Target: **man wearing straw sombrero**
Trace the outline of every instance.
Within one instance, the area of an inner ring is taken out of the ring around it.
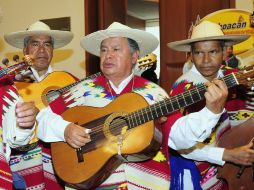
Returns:
[[[143,56],[153,51],[158,45],[158,39],[153,35],[145,31],[134,29],[120,23],[114,22],[106,29],[95,32],[86,36],[81,39],[81,46],[90,53],[100,57],[100,67],[102,74],[94,78],[88,79],[75,86],[51,104],[57,106],[63,111],[76,106],[90,106],[100,108],[106,106],[120,96],[127,93],[133,93],[141,95],[147,103],[151,105],[168,97],[164,90],[154,83],[140,77],[134,75],[133,69],[139,56]],[[161,129],[163,135],[161,147],[153,158],[142,162],[123,162],[107,176],[106,181],[104,174],[100,178],[93,179],[93,183],[89,184],[72,183],[76,188],[99,189],[153,189],[168,190],[170,185],[170,178],[167,154],[168,145],[176,149],[188,148],[192,146],[197,142],[202,142],[205,138],[209,136],[212,130],[222,113],[227,94],[227,89],[223,82],[217,81],[214,83],[210,83],[206,94],[211,98],[207,99],[206,107],[199,112],[183,117],[176,122],[163,116],[158,123],[164,122]],[[96,140],[96,134],[100,130],[92,129],[86,129],[72,123],[69,123],[57,116],[52,114],[52,110],[48,107],[40,112],[38,116],[40,120],[38,128],[38,137],[47,142],[66,141],[72,148],[78,148]],[[197,130],[196,122],[206,124],[202,127]],[[209,119],[209,123],[201,116],[205,114]],[[121,147],[118,148],[118,156],[121,156]],[[118,138],[119,147],[121,143],[121,138]],[[136,143],[140,142],[138,135]],[[89,118],[89,114],[82,116]],[[76,174],[69,171],[72,176]],[[189,123],[184,126],[181,123]],[[173,125],[170,133],[170,125]],[[138,100],[135,104],[139,104]],[[123,108],[123,112],[127,109]],[[92,168],[93,163],[90,163]]]
[[[37,21],[29,26],[26,30],[22,31],[14,32],[4,35],[5,41],[12,46],[23,50],[24,55],[31,55],[33,60],[32,73],[36,81],[40,81],[45,78],[46,75],[53,71],[50,65],[53,55],[53,50],[59,48],[63,47],[70,43],[73,37],[73,33],[69,31],[51,30],[49,26],[44,23],[40,21]]]
[[[55,30],[51,30],[49,26],[44,23],[40,21],[36,21],[36,22],[30,25],[26,30],[22,31],[14,32],[3,35],[6,42],[14,47],[19,48],[23,50],[24,55],[28,55],[32,56],[33,61],[33,65],[30,70],[25,71],[15,77],[22,80],[22,77],[28,78],[30,77],[37,82],[42,81],[47,75],[53,71],[53,70],[50,64],[53,56],[54,49],[60,48],[65,46],[70,43],[73,37],[72,32],[66,31]],[[50,153],[48,148],[38,141],[38,138],[35,138],[26,151],[24,150],[20,151],[18,150],[12,151],[11,164],[12,170],[23,176],[26,184],[26,188],[41,189],[64,189],[58,182],[54,174]]]
[[[227,149],[216,147],[216,145],[222,134],[231,128],[227,112],[224,112],[221,117],[216,127],[211,135],[204,143],[200,143],[188,150],[177,152],[181,154],[175,154],[170,157],[171,177],[171,189],[227,189],[227,186],[223,180],[216,178],[217,170],[216,165],[222,165],[226,162],[232,162],[236,164],[249,165],[254,162],[254,151],[250,149],[253,145],[252,143],[235,149]],[[225,35],[219,25],[208,21],[202,21],[193,27],[191,37],[188,39],[169,43],[168,46],[172,49],[177,51],[190,52],[193,64],[192,68],[186,73],[179,77],[173,85],[172,90],[170,95],[173,96],[208,82],[216,83],[217,79],[235,71],[235,70],[222,66],[223,60],[223,49],[225,45],[233,45],[241,42],[247,39],[250,36],[244,35]],[[233,92],[235,95],[235,89],[231,89],[225,107],[228,111],[242,108],[243,102],[242,100],[234,99]],[[184,109],[183,113],[187,114],[198,111],[204,107],[205,102],[199,102]],[[201,116],[206,118],[206,115]]]

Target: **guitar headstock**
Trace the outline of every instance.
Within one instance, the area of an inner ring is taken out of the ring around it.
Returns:
[[[137,63],[138,61],[138,68],[141,69],[146,69],[151,67],[155,64],[157,63],[157,56],[155,54],[151,53],[147,55],[143,57],[142,57],[139,59],[138,59]]]
[[[254,66],[250,66],[243,68],[243,69],[236,73],[235,74],[236,80],[237,78],[238,83],[246,86],[251,87],[253,88],[254,86]]]
[[[15,75],[23,70],[25,70],[32,66],[33,59],[29,55],[25,55],[22,61],[19,61],[19,57],[14,55],[13,60],[18,63],[15,64],[10,66],[7,66],[9,62],[8,59],[3,59],[2,63],[8,67],[0,69],[0,79],[6,77],[15,76]]]

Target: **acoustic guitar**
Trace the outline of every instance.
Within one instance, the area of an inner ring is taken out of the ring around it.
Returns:
[[[51,148],[53,164],[57,175],[65,182],[72,185],[77,188],[90,189],[97,186],[105,180],[111,173],[117,167],[123,162],[130,162],[143,161],[152,158],[158,150],[161,143],[162,135],[153,122],[153,120],[162,116],[167,115],[179,109],[190,105],[203,99],[206,89],[205,85],[201,85],[192,89],[149,106],[143,97],[135,93],[127,93],[117,98],[107,106],[102,108],[98,108],[85,106],[78,106],[69,109],[62,114],[63,118],[86,128],[91,129],[90,135],[91,141],[79,149],[74,149],[64,142],[51,143]],[[244,72],[232,73],[222,78],[225,82],[228,88],[232,87],[239,84],[246,84],[251,85],[253,82],[254,71],[252,69]]]
[[[47,106],[51,102],[68,90],[83,81],[89,78],[92,78],[97,76],[101,73],[97,73],[88,77],[76,81],[74,77],[68,73],[66,72],[60,71],[56,71],[51,73],[41,81],[39,82],[27,83],[29,82],[15,82],[15,84],[22,98],[26,101],[34,101],[36,106],[40,109],[41,109]]]
[[[64,86],[72,83],[75,81],[74,77],[67,73],[68,72],[57,71],[53,72],[40,82],[35,82],[31,83],[27,82],[15,82],[15,84],[17,88],[19,93],[24,100],[25,101],[34,101],[36,106],[40,109],[41,109],[45,107],[50,103],[47,101],[46,94],[52,91],[58,89]]]

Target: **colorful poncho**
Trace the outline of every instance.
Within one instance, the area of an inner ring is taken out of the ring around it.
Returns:
[[[186,169],[191,167],[190,172],[192,172],[198,168],[201,175],[192,176],[193,178],[192,180],[194,185],[194,189],[212,189],[214,190],[225,189],[226,187],[225,183],[221,180],[216,178],[217,170],[216,166],[207,162],[195,162],[197,168],[191,163],[192,161],[182,157],[178,155],[175,157],[171,157],[174,162],[182,165],[186,164]],[[194,69],[190,70],[190,71],[183,75],[174,83],[170,96],[173,96],[195,87],[208,81]],[[226,112],[221,117],[214,131],[208,139],[204,143],[204,145],[213,147],[217,144],[219,139],[225,132],[231,128],[228,115]],[[229,96],[228,100],[226,104],[226,109],[231,111],[242,108],[245,102],[238,100],[234,99],[236,95],[236,89],[234,88],[229,90]],[[187,114],[193,112],[199,111],[201,109],[205,106],[205,100],[188,107],[182,111],[183,114]],[[172,180],[179,177],[177,172],[182,172],[176,164],[171,164],[171,171],[177,171],[171,176]],[[234,69],[230,69],[227,67],[222,67],[219,72],[221,77],[237,70]],[[194,184],[196,179],[200,179],[200,184]],[[180,182],[176,182],[177,185]],[[183,162],[180,161],[183,160]]]
[[[162,128],[162,132],[166,135],[163,138],[163,144],[161,148],[153,159],[140,163],[125,163],[120,165],[110,176],[105,182],[96,188],[97,190],[110,189],[133,190],[140,189],[153,190],[157,189],[164,190],[169,190],[169,169],[167,155],[167,140],[169,132],[168,124]],[[69,108],[80,105],[98,107],[104,107],[112,101],[118,96],[111,87],[107,79],[103,76],[100,76],[94,79],[89,79],[79,84],[75,87],[71,89],[60,98],[51,104],[51,109],[58,114]],[[137,76],[135,76],[128,84],[121,93],[135,92],[143,96],[150,105],[168,96],[166,92],[157,85]]]
[[[16,152],[11,155],[10,164],[12,171],[22,176],[25,182],[27,190],[42,190],[46,189],[51,190],[63,190],[64,187],[60,180],[58,180],[54,172],[51,158],[50,147],[50,143],[45,143],[38,141],[36,147],[26,152]],[[44,76],[39,76],[34,69],[32,69],[34,76],[26,76],[29,82],[30,77],[42,80],[44,78],[53,71],[50,65],[48,69]]]
[[[12,189],[12,174],[9,166],[7,160],[10,158],[5,158],[10,154],[10,150],[7,149],[5,137],[2,135],[4,134],[3,130],[8,130],[7,127],[9,126],[2,125],[8,123],[8,120],[15,120],[15,118],[10,118],[8,112],[13,111],[15,110],[15,106],[17,101],[18,101],[18,94],[16,88],[13,86],[11,81],[7,79],[2,79],[0,82],[0,114],[0,144],[0,189],[8,189],[6,190]],[[15,115],[14,113],[10,115]],[[6,129],[2,128],[5,127]]]

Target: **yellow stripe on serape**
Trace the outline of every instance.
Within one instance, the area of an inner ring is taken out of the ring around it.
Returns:
[[[150,182],[149,180],[144,180],[140,178],[138,178],[133,175],[127,175],[128,177],[126,178],[131,179],[130,181],[134,180],[133,181],[137,182],[137,184],[145,184],[150,187],[152,187],[152,189],[164,190],[168,190],[168,188],[163,185],[158,185],[159,183],[154,181]]]
[[[2,173],[7,176],[12,176],[12,174],[8,172],[1,170],[0,169],[0,173]]]
[[[0,143],[3,142],[2,136],[3,132],[2,127],[0,127]]]

